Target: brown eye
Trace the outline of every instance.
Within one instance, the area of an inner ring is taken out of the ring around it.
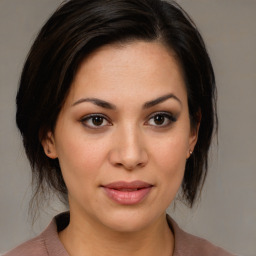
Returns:
[[[81,119],[81,123],[85,126],[92,129],[97,129],[102,128],[106,126],[110,126],[112,125],[111,123],[106,117],[99,114],[94,114],[86,116]]]
[[[96,117],[92,117],[92,121],[93,125],[97,126],[101,126],[103,124],[104,118],[100,116],[94,116]]]
[[[158,115],[154,116],[154,121],[156,125],[162,125],[165,121],[165,117],[162,115]]]
[[[159,128],[163,127],[167,127],[167,126],[172,124],[172,123],[177,121],[177,118],[172,115],[171,113],[165,112],[159,112],[161,113],[156,113],[150,117],[149,121],[145,124],[152,126],[159,127]]]

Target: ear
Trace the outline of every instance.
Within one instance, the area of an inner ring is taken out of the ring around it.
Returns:
[[[192,128],[191,126],[191,131],[190,133],[188,146],[187,159],[190,157],[193,152],[196,145],[198,139],[198,135],[200,126],[201,116],[201,112],[199,112],[197,116],[197,121],[196,126],[195,124]]]
[[[50,158],[52,159],[56,159],[58,156],[57,154],[55,142],[53,134],[50,130],[49,132],[47,132],[46,136],[41,141],[42,146],[46,155]]]

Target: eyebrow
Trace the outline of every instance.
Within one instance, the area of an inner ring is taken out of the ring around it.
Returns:
[[[182,103],[181,101],[178,97],[171,93],[170,94],[164,95],[158,98],[151,101],[146,102],[143,106],[143,109],[147,109],[152,107],[165,101],[168,99],[172,98],[173,99],[177,100],[180,104],[182,107]]]
[[[110,103],[100,99],[94,98],[84,98],[80,99],[71,105],[73,106],[77,105],[81,103],[88,102],[90,102],[100,107],[108,109],[115,110],[116,108],[116,106]]]
[[[116,106],[106,101],[96,98],[82,98],[71,105],[74,106],[86,102],[90,102],[100,107],[112,110],[116,110]],[[178,97],[171,93],[171,94],[164,95],[160,97],[153,100],[147,102],[143,104],[143,109],[147,109],[152,107],[165,101],[171,98],[177,100],[182,106],[182,103],[180,99]]]

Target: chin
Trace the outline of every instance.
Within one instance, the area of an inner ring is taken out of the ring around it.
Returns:
[[[155,215],[149,212],[139,212],[141,211],[137,209],[133,209],[131,210],[119,211],[112,214],[106,215],[105,214],[104,219],[101,220],[104,225],[110,229],[116,232],[126,233],[137,232],[147,229],[147,228],[155,223],[161,215],[162,214],[156,215],[158,214]]]

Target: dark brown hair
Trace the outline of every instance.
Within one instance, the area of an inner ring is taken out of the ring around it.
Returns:
[[[64,103],[79,65],[84,58],[103,45],[117,43],[126,43],[132,41],[141,40],[149,42],[160,41],[169,49],[175,52],[182,67],[187,89],[189,109],[191,124],[195,126],[201,117],[200,127],[197,144],[191,157],[187,160],[185,173],[182,185],[183,195],[186,202],[191,206],[201,188],[207,173],[208,152],[212,137],[214,125],[217,121],[215,91],[215,81],[213,69],[203,41],[195,25],[183,9],[174,2],[168,2],[156,0],[71,0],[62,4],[41,29],[31,49],[23,69],[16,101],[17,105],[16,121],[22,136],[25,149],[32,168],[36,195],[48,189],[56,190],[65,199],[67,195],[67,189],[61,173],[60,167],[57,159],[53,160],[46,156],[42,147],[41,141],[49,130],[54,131],[55,124],[59,113]]]

